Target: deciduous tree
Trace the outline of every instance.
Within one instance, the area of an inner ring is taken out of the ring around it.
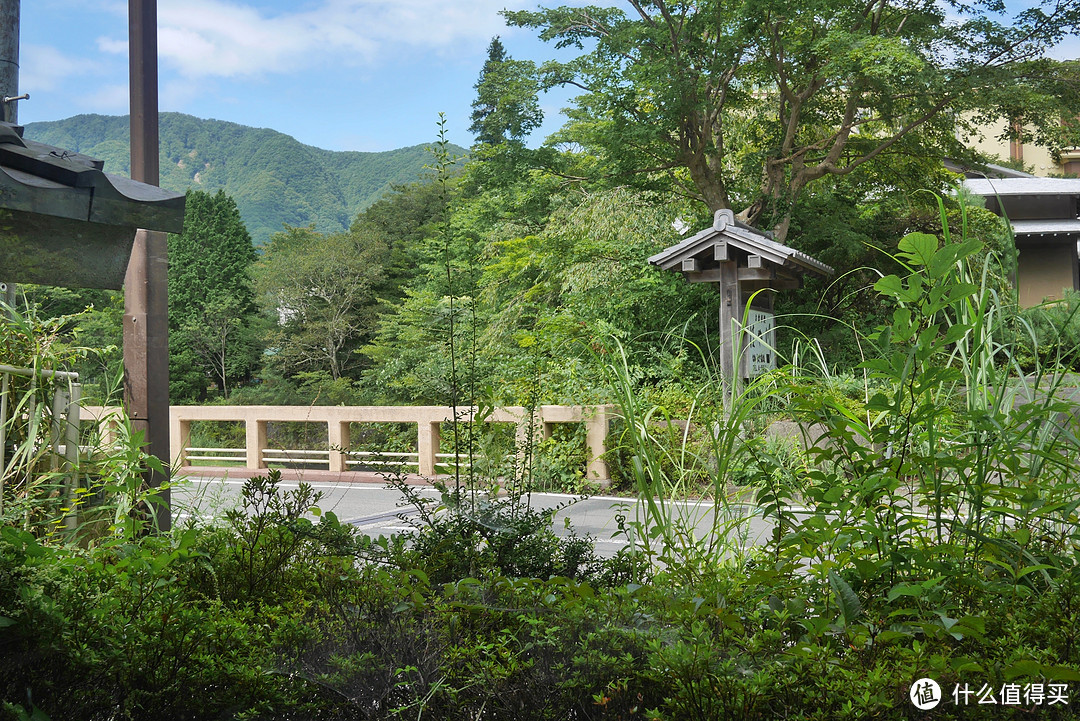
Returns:
[[[276,320],[276,329],[268,340],[275,364],[290,376],[301,372],[324,371],[335,381],[357,366],[361,357],[352,351],[369,337],[375,321],[374,288],[382,281],[387,248],[374,234],[350,233],[321,234],[310,228],[289,228],[273,236],[258,266],[258,287],[268,311]]]
[[[511,25],[537,29],[543,39],[587,51],[570,62],[545,63],[543,86],[572,85],[583,89],[561,137],[601,154],[606,172],[622,178],[662,173],[711,209],[734,208],[746,222],[772,222],[782,238],[787,230],[792,206],[807,186],[823,178],[847,175],[866,165],[893,156],[938,160],[966,152],[956,137],[976,123],[996,117],[1023,121],[1044,139],[1061,131],[1061,111],[1076,107],[1076,77],[1045,57],[1046,50],[1077,29],[1080,7],[1073,0],[1049,0],[999,21],[1005,5],[997,1],[966,4],[951,0],[628,0],[629,10],[588,6],[505,12]]]

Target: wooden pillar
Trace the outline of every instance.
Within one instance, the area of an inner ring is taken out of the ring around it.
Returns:
[[[725,382],[737,383],[738,366],[736,352],[741,356],[741,323],[743,307],[738,278],[737,262],[733,259],[720,262],[720,282],[716,285],[721,295],[719,315],[721,370]]]
[[[147,485],[155,488],[167,483],[171,456],[169,446],[168,302],[167,293],[167,234],[157,231],[137,230],[124,286],[125,294],[124,339],[125,403],[134,428],[144,432],[149,453],[160,460],[165,472],[148,471],[145,477]],[[157,0],[128,0],[129,30],[130,154],[131,179],[152,185],[159,184],[158,89],[157,84]],[[157,511],[158,528],[164,531],[171,529],[170,493],[167,486],[158,492],[165,506]]]

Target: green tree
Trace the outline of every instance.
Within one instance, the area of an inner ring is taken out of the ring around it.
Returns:
[[[403,297],[403,287],[415,279],[424,260],[423,243],[436,225],[444,220],[445,203],[437,183],[424,181],[393,188],[381,198],[356,216],[350,227],[350,233],[357,237],[366,236],[367,242],[385,245],[388,254],[384,269],[384,278],[375,291],[380,300],[395,303]]]
[[[372,234],[346,232],[323,235],[309,228],[289,228],[273,236],[257,268],[257,285],[267,311],[275,320],[275,327],[268,338],[273,364],[286,375],[294,376],[301,373],[325,373],[335,382],[358,366],[361,357],[352,351],[368,339],[375,321],[375,288],[383,281],[387,247]]]
[[[251,374],[258,362],[260,351],[256,340],[257,310],[249,271],[256,258],[254,247],[233,199],[220,190],[213,195],[199,191],[188,191],[183,234],[169,236],[170,397],[173,401],[205,399],[211,380],[226,397],[232,388]]]
[[[500,40],[498,36],[492,39],[488,49],[488,56],[476,85],[477,97],[472,104],[471,125],[468,130],[476,135],[477,144],[498,145],[506,141],[521,142],[528,134],[542,123],[543,115],[537,98],[538,84],[535,74],[535,64],[530,61],[515,61],[507,55]]]
[[[548,62],[541,68],[542,86],[571,85],[584,90],[557,140],[578,143],[603,159],[596,171],[620,178],[664,178],[711,209],[732,208],[747,222],[773,224],[782,240],[787,231],[793,206],[807,187],[823,178],[850,175],[866,165],[899,158],[922,159],[926,168],[944,158],[967,155],[957,136],[994,117],[1025,121],[1044,139],[1060,134],[1062,114],[1076,107],[1077,87],[1075,72],[1044,57],[1046,50],[1078,28],[1080,5],[1053,0],[1000,21],[1003,3],[942,3],[932,0],[793,0],[673,2],[666,0],[628,0],[630,11],[592,6],[504,12],[511,25],[538,29],[543,39],[589,51],[569,62]]]

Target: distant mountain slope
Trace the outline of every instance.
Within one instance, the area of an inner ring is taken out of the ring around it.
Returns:
[[[261,245],[284,225],[303,226],[313,223],[321,232],[347,229],[353,217],[380,197],[391,185],[416,181],[431,158],[425,144],[379,153],[329,151],[302,144],[290,136],[270,129],[258,129],[218,120],[205,120],[178,113],[160,114],[161,186],[180,192],[192,187],[211,192],[221,188],[233,197],[256,244]],[[27,123],[25,133],[28,138],[104,160],[107,173],[129,174],[129,122],[127,116],[80,115],[61,121]],[[451,152],[465,152],[455,146]]]

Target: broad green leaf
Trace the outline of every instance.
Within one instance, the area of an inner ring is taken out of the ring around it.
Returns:
[[[1044,674],[1044,667],[1036,661],[1030,660],[1021,660],[1014,663],[1007,667],[1003,671],[1003,675],[1006,680],[1010,680],[1023,676],[1035,676]]]
[[[1064,666],[1056,666],[1047,666],[1043,668],[1043,672],[1048,679],[1055,681],[1062,681],[1075,682],[1080,681],[1080,672],[1074,669]]]
[[[899,277],[895,275],[888,275],[878,280],[874,285],[874,289],[881,294],[896,298],[900,297],[903,291],[903,286]]]
[[[901,255],[914,265],[925,266],[931,263],[938,249],[938,238],[933,235],[916,232],[904,236],[899,242],[898,247]]]
[[[904,632],[891,630],[886,630],[879,633],[875,638],[876,643],[886,644],[899,639],[906,639],[911,638],[912,634]]]
[[[835,595],[843,617],[845,625],[849,625],[862,613],[861,605],[855,592],[841,576],[834,571],[829,571],[828,582]]]
[[[920,597],[927,592],[921,585],[905,583],[901,583],[890,590],[887,596],[887,601],[892,602],[897,598],[906,596],[913,597]]]

